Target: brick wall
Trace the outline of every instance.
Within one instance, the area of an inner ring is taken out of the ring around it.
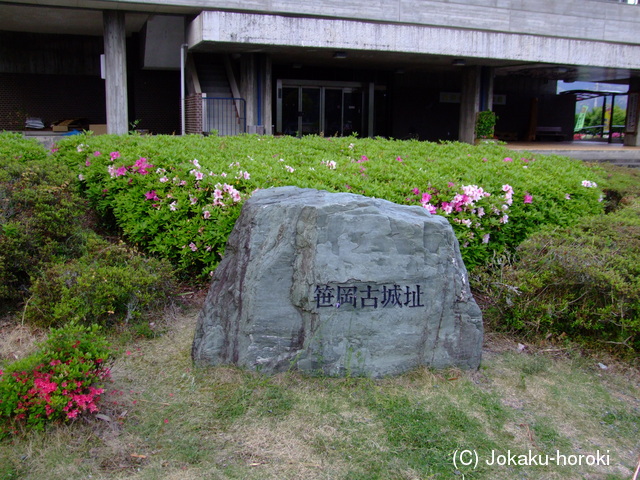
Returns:
[[[100,77],[99,57],[102,52],[102,38],[58,35],[25,34],[13,32],[0,32],[0,130],[23,130],[27,116],[41,118],[47,128],[54,121],[75,118],[85,118],[88,124],[106,124],[105,84]],[[128,38],[128,79],[129,121],[141,120],[137,127],[161,134],[180,134],[180,71],[143,70],[140,65],[138,38]]]
[[[0,73],[0,130],[23,130],[27,116],[41,118],[47,128],[54,121],[72,118],[86,118],[89,123],[106,123],[104,82],[97,76],[49,75]]]
[[[191,94],[186,97],[185,102],[186,119],[185,120],[185,133],[192,134],[202,134],[203,130],[202,94]]]

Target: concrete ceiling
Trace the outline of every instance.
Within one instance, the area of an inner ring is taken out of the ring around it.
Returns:
[[[0,3],[0,31],[15,31],[33,33],[84,35],[102,36],[103,29],[102,10],[85,10],[66,8],[37,7]],[[140,31],[151,14],[145,13],[126,13],[126,30],[128,34]]]
[[[388,52],[354,51],[346,51],[346,58],[334,58],[335,51],[328,49],[307,49],[303,48],[220,44],[209,44],[201,46],[198,51],[216,51],[229,53],[263,52],[273,54],[275,63],[302,66],[330,66],[337,67],[341,65],[350,68],[379,68],[403,72],[439,69],[456,69],[452,64],[456,58],[442,55],[423,55]],[[15,0],[19,3],[5,3],[0,0],[0,31],[14,31],[36,33],[102,36],[103,28],[102,11],[68,7],[60,8],[19,4],[20,0]],[[640,72],[631,72],[627,70],[586,67],[571,65],[525,64],[491,59],[462,58],[466,65],[483,65],[496,67],[496,75],[519,75],[546,78],[551,80],[609,82],[624,81],[632,75],[640,76]],[[139,32],[149,18],[158,12],[128,12],[125,16],[127,34]]]

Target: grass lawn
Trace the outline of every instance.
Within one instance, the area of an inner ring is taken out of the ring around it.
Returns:
[[[640,372],[610,359],[587,357],[565,347],[544,344],[521,346],[512,338],[489,332],[486,336],[481,369],[472,372],[417,370],[399,377],[382,380],[306,377],[294,372],[269,377],[228,367],[194,369],[189,355],[198,310],[205,297],[201,292],[185,306],[168,311],[155,327],[166,328],[165,334],[152,339],[124,341],[101,403],[101,415],[0,442],[0,479],[119,479],[396,479],[631,479],[640,453]],[[0,344],[2,356],[27,349],[33,339],[26,328],[5,326]],[[530,455],[540,463],[549,455],[548,465],[489,465],[493,456]],[[558,465],[553,459],[558,453],[581,465]],[[462,465],[475,459],[478,454],[478,467]],[[599,452],[601,465],[586,465],[595,461]]]

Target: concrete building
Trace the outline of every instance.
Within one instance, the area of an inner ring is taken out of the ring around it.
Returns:
[[[25,117],[40,117],[46,126],[66,118],[86,125],[106,125],[110,133],[124,133],[134,125],[154,133],[213,132],[231,134],[245,131],[272,134],[307,134],[380,136],[473,142],[476,111],[493,110],[499,117],[496,129],[505,140],[531,140],[541,133],[571,140],[573,132],[575,96],[555,93],[557,80],[620,83],[630,86],[625,144],[638,146],[640,72],[640,6],[613,0],[352,0],[307,2],[286,0],[0,0],[0,129],[22,129]]]

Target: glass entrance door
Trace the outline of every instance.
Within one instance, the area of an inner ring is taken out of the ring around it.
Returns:
[[[297,85],[292,83],[279,86],[277,112],[277,131],[283,134],[299,136],[305,135],[346,136],[354,134],[366,135],[364,91],[360,86],[346,86],[337,84],[329,86],[313,86]]]
[[[321,89],[318,87],[282,87],[282,134],[299,136],[301,135],[320,134]]]

